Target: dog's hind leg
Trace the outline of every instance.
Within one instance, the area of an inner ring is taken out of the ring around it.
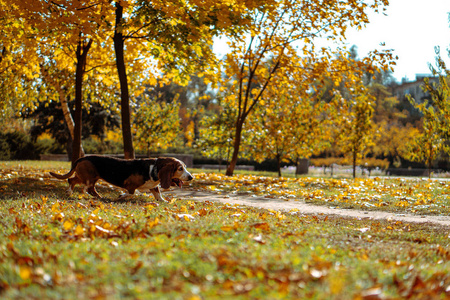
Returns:
[[[87,192],[91,195],[97,198],[102,198],[102,196],[96,191],[95,186],[96,181],[95,181],[92,183],[91,184],[88,180],[86,184],[87,188]]]
[[[68,179],[69,187],[66,191],[67,195],[70,196],[72,195],[74,188],[76,184],[80,184],[84,183],[80,180],[80,178],[76,176]]]

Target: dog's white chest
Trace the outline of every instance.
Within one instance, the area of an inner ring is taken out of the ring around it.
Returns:
[[[153,180],[151,175],[153,170],[154,166],[150,166],[149,173],[150,180],[146,181],[144,184],[137,188],[137,190],[141,192],[149,190],[154,188],[159,185],[160,181],[159,180],[155,181]]]

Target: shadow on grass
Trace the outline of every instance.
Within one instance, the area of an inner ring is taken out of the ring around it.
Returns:
[[[37,200],[43,197],[53,198],[61,200],[75,201],[83,199],[86,200],[97,200],[105,203],[118,204],[122,204],[126,203],[131,204],[145,205],[154,201],[153,195],[134,195],[124,199],[119,199],[122,190],[119,188],[111,188],[99,185],[95,187],[102,197],[101,199],[95,198],[83,192],[83,186],[79,185],[76,186],[73,194],[69,196],[67,194],[68,183],[64,180],[58,181],[45,178],[16,177],[14,178],[0,181],[0,200],[8,200],[31,199]]]
[[[62,181],[60,184],[43,179],[39,179],[26,177],[11,178],[13,179],[4,180],[0,182],[0,200],[13,200],[19,198],[40,196],[41,195],[45,197],[63,197],[67,198],[67,195],[65,193],[65,189]]]

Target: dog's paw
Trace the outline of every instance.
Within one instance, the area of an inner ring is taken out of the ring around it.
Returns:
[[[73,190],[70,188],[66,190],[65,193],[66,196],[69,197],[73,194]]]
[[[130,197],[131,195],[132,194],[124,193],[122,194],[120,194],[118,198],[118,200],[124,200]]]
[[[155,199],[157,200],[157,201],[165,203],[169,203],[169,201],[161,197]]]

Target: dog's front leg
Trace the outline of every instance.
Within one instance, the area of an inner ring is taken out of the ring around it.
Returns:
[[[160,190],[158,186],[149,190],[151,191],[151,192],[157,201],[168,202],[170,201],[165,200],[162,196],[160,192]]]
[[[125,192],[125,193],[120,194],[117,200],[125,200],[133,195],[128,193]]]

